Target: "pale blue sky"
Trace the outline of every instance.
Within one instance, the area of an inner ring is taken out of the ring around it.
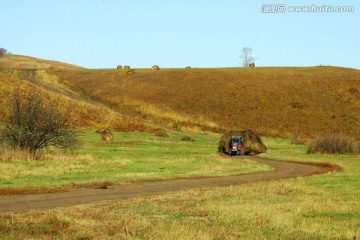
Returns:
[[[5,48],[15,54],[25,55],[52,60],[67,62],[89,68],[112,68],[119,64],[135,67],[150,67],[155,64],[161,67],[184,67],[189,65],[195,67],[235,67],[241,65],[239,56],[242,48],[246,46],[253,48],[253,56],[257,57],[256,66],[304,66],[327,65],[348,67],[360,69],[360,4],[358,0],[346,0],[342,1],[326,0],[321,1],[269,0],[244,1],[240,0],[207,1],[203,0],[49,0],[0,0],[1,5],[0,24],[0,47]],[[354,13],[291,13],[286,9],[284,13],[262,13],[263,4],[286,4],[287,9],[290,6],[354,6]]]

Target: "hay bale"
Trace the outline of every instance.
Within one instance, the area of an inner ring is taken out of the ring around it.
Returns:
[[[192,138],[188,136],[185,136],[183,137],[179,140],[184,141],[194,142],[196,141]]]
[[[255,67],[255,63],[250,63],[249,66],[250,68]]]
[[[119,70],[123,69],[123,66],[122,65],[118,65],[117,68]]]
[[[154,136],[161,137],[169,137],[169,136],[165,130],[163,129],[158,129],[154,130]]]
[[[112,133],[109,129],[105,128],[101,129],[99,129],[94,132],[100,134],[101,134],[101,139],[104,141],[114,141],[114,138]]]
[[[160,68],[158,65],[157,65],[153,65],[151,69],[156,71],[161,69]]]
[[[124,66],[124,69],[130,69],[130,66],[126,66],[128,65]]]
[[[266,151],[266,147],[259,136],[253,131],[249,129],[245,129],[247,130],[230,131],[224,134],[221,138],[218,144],[218,148],[219,152],[229,153],[230,152],[230,148],[231,140],[232,136],[237,136],[242,137],[244,146],[244,150],[245,154],[254,154],[265,153]]]
[[[135,70],[134,69],[131,69],[127,70],[126,74],[135,74]]]

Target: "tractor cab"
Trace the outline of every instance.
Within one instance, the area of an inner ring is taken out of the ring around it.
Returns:
[[[243,155],[244,153],[244,148],[243,141],[242,137],[237,136],[233,136],[231,137],[229,153],[230,156],[235,155]]]

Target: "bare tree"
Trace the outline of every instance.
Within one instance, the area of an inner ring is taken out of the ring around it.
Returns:
[[[249,67],[249,64],[254,63],[255,63],[255,59],[252,55],[252,48],[248,47],[243,47],[241,51],[241,55],[239,56],[242,60],[242,66],[245,67]]]
[[[38,150],[52,146],[59,148],[70,149],[75,146],[77,139],[77,132],[71,128],[65,111],[65,113],[60,112],[59,107],[55,104],[46,99],[38,92],[21,92],[18,90],[13,93],[12,102],[10,106],[10,115],[7,124],[0,132],[0,141],[1,141],[15,149],[18,148],[28,151],[32,154],[35,154]]]
[[[9,54],[8,50],[4,49],[5,48],[0,48],[0,57],[4,55]]]

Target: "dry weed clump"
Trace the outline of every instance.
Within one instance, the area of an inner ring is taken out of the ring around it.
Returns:
[[[4,162],[21,161],[31,161],[35,159],[39,159],[39,154],[34,155],[28,151],[24,150],[22,150],[19,148],[14,149],[3,146],[4,147],[0,147],[1,154],[0,155],[0,162]]]
[[[183,137],[179,140],[182,141],[186,141],[191,142],[195,142],[195,141],[192,137],[186,136]]]
[[[357,145],[359,144],[355,143],[353,139],[347,136],[339,134],[329,134],[325,136],[317,138],[311,142],[309,146],[308,145],[307,153],[309,154],[313,153],[334,154],[350,154],[359,153]]]
[[[169,136],[166,131],[167,130],[161,129],[155,129],[154,132],[154,136],[163,137],[169,137]]]

